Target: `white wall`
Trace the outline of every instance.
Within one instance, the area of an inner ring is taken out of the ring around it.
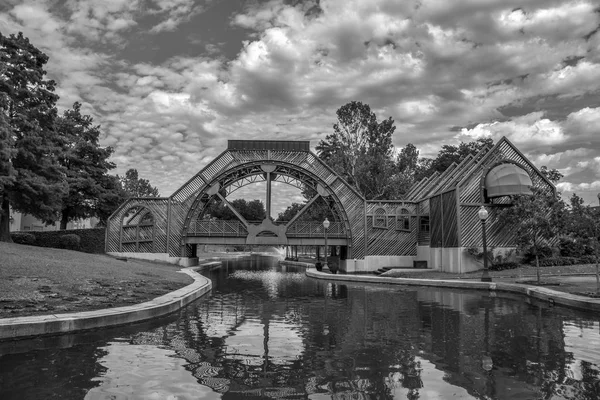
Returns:
[[[368,256],[363,260],[340,260],[340,269],[348,273],[367,273],[372,272],[384,267],[413,267],[414,256]]]
[[[185,267],[198,265],[198,258],[178,257],[172,257],[167,253],[147,253],[125,252],[108,252],[107,254],[117,257],[122,257],[136,259],[153,261],[162,262],[184,266]]]

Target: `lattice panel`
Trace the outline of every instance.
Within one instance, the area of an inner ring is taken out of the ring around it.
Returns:
[[[122,232],[123,219],[133,207],[142,207],[148,210],[152,215],[154,223],[154,228],[149,228],[143,227],[143,235],[147,234],[144,230],[149,229],[154,229],[154,241],[152,245],[155,252],[167,252],[167,210],[168,198],[132,198],[123,203],[113,214],[107,221],[106,248],[106,252],[112,252],[129,251],[120,247],[123,235],[130,235],[130,232],[126,229]],[[142,217],[144,213],[138,213],[136,217]],[[135,217],[132,222],[139,222]],[[132,247],[128,243],[127,248]]]
[[[442,204],[440,196],[435,196],[430,199],[430,205],[431,209],[430,214],[430,235],[431,247],[442,247],[442,233],[443,235],[442,226],[443,222],[442,211]]]
[[[461,206],[461,222],[462,240],[461,247],[482,247],[482,231],[481,222],[478,216],[480,206],[475,205],[471,206]],[[488,246],[505,247],[511,247],[515,245],[512,230],[505,228],[498,220],[497,216],[503,207],[487,207],[489,215],[486,224],[486,237]]]
[[[360,259],[365,257],[365,238],[364,234],[365,230],[364,219],[364,206],[365,204],[363,198],[347,186],[342,180],[339,179],[334,181],[331,187],[332,192],[336,194],[344,208],[345,212],[348,217],[349,230],[352,235],[351,237],[352,243],[352,253],[350,257]]]
[[[442,233],[443,247],[458,247],[458,229],[457,210],[456,191],[450,191],[441,195],[442,207],[443,228]]]
[[[416,255],[416,240],[417,228],[416,219],[411,221],[410,232],[396,230],[396,215],[388,215],[387,228],[379,228],[373,227],[373,216],[367,216],[368,234],[368,255],[387,255],[410,256]]]

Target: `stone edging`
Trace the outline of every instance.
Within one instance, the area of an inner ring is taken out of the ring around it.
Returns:
[[[401,278],[361,275],[329,274],[306,268],[306,275],[312,278],[342,281],[393,284],[468,289],[472,289],[507,292],[521,294],[529,297],[546,301],[553,305],[561,305],[587,311],[600,312],[600,299],[596,299],[578,295],[557,291],[549,288],[530,286],[523,284],[499,282],[486,282],[459,280],[444,280]]]
[[[192,277],[194,282],[182,288],[144,303],[128,306],[75,313],[53,314],[48,315],[10,318],[0,318],[0,341],[44,335],[52,335],[75,332],[134,323],[163,316],[176,311],[187,305],[210,291],[212,287],[212,282],[192,269],[188,268],[179,271]]]

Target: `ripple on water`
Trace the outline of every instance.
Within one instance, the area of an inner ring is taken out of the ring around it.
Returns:
[[[176,356],[174,351],[165,349],[150,345],[134,345],[118,342],[112,342],[103,348],[107,354],[99,360],[100,364],[107,368],[104,374],[94,380],[99,382],[99,386],[88,391],[84,399],[89,400],[112,399],[110,400],[155,399],[218,399],[222,396],[207,387],[200,384],[189,370],[185,368],[186,361]]]

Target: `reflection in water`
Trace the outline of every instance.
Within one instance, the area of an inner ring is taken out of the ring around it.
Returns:
[[[600,328],[597,318],[560,308],[548,308],[542,304],[527,304],[522,298],[490,297],[487,293],[355,284],[343,285],[306,279],[303,268],[279,267],[273,259],[256,258],[227,262],[221,268],[208,272],[214,286],[211,296],[183,310],[178,317],[154,327],[142,326],[108,331],[92,340],[75,340],[73,346],[63,349],[42,349],[25,352],[0,345],[0,399],[53,398],[77,399],[174,398],[232,398],[393,399],[600,399]]]

